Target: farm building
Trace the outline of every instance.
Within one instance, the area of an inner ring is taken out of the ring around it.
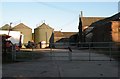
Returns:
[[[79,16],[79,22],[80,24],[80,20],[81,18],[82,26],[82,31],[87,28],[93,23],[100,20],[104,19],[106,17],[85,17],[83,16],[83,12],[81,10],[81,14]]]
[[[8,24],[6,24],[0,28],[0,30],[9,30],[10,29],[10,25]]]
[[[86,29],[88,27],[93,23],[100,20],[104,19],[106,17],[82,17],[84,16],[81,17],[82,23],[82,30]]]
[[[78,33],[76,32],[64,32],[58,31],[54,31],[54,42],[66,42],[77,43],[78,41]],[[93,23],[100,20],[104,19],[106,17],[82,17],[84,16],[81,17],[82,23],[82,30],[84,30],[85,29]]]
[[[119,16],[120,18],[120,12],[110,17],[106,18],[102,20],[97,21],[93,23],[85,30],[84,30],[86,41],[86,42],[90,42],[88,41],[93,42],[120,42],[119,36],[120,34],[120,29],[119,31],[120,27],[120,21]]]
[[[54,31],[54,42],[56,42],[62,39],[63,38],[65,38],[64,34],[60,31]]]
[[[49,46],[49,43],[54,42],[54,38],[53,33],[54,33],[54,29],[50,27],[50,26],[45,24],[44,22],[43,24],[34,29],[34,39],[35,43],[37,43],[44,42],[48,44],[45,46]]]
[[[20,31],[24,36],[23,43],[28,43],[28,41],[32,41],[32,29],[24,24],[22,23],[19,24],[12,28],[13,31]]]
[[[64,32],[58,31],[54,31],[54,42],[70,42],[70,37],[78,33],[76,32]]]
[[[106,17],[85,17],[83,16],[79,17],[79,22],[81,17],[82,27],[82,31],[84,31],[87,29],[88,32],[89,30],[93,29],[89,27],[89,26],[93,23],[100,20],[104,19]],[[79,41],[79,33],[77,33],[75,34],[70,37],[70,41],[73,43],[78,43]],[[89,41],[91,40],[90,38]],[[89,28],[88,30],[88,26]],[[83,33],[84,33],[85,32],[83,32]],[[91,35],[91,34],[90,33],[90,35]]]

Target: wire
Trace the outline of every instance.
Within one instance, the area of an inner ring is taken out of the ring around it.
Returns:
[[[70,25],[74,23],[77,19],[75,19],[79,16],[75,16],[75,18],[66,23],[61,26],[62,27]]]
[[[38,2],[35,2],[45,6],[56,9],[61,11],[70,13],[74,14],[78,12],[74,11],[63,8],[50,4],[49,4],[45,2],[40,2],[37,0],[36,1]],[[77,20],[75,19],[79,16],[75,16],[75,18],[66,23],[61,26],[62,27],[67,26],[72,24]]]
[[[73,13],[71,14],[76,13],[76,11],[70,10],[63,8],[50,4],[49,4],[45,2],[35,2],[38,3],[42,5],[46,6],[50,8],[55,8],[53,9],[59,10],[64,12]]]

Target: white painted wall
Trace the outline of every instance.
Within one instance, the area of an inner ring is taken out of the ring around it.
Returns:
[[[18,44],[19,42],[21,33],[18,31],[10,31],[9,36],[12,36],[7,40],[11,40],[11,41],[14,45],[15,43]],[[8,31],[2,30],[0,30],[0,34],[4,34],[8,35]],[[21,41],[23,44],[23,39],[24,35],[22,33],[22,37]]]

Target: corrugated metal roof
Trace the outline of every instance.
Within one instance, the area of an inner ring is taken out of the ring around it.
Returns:
[[[43,24],[37,27],[36,29],[54,29],[52,28],[48,25],[47,26],[44,22]]]
[[[13,29],[31,29],[31,28],[22,23],[19,24],[12,28]]]

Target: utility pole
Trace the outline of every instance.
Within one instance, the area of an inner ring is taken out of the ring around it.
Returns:
[[[47,37],[47,31],[46,34],[46,48],[47,46],[47,39],[48,35]]]
[[[79,33],[79,39],[78,37],[79,41],[77,42],[82,42],[83,41],[82,38],[83,38],[82,35],[82,20],[81,19],[82,15],[82,11],[81,10],[81,15],[79,15],[79,26],[78,27],[79,31],[78,35]]]
[[[8,33],[8,37],[11,29],[12,22],[10,22],[9,30]]]

